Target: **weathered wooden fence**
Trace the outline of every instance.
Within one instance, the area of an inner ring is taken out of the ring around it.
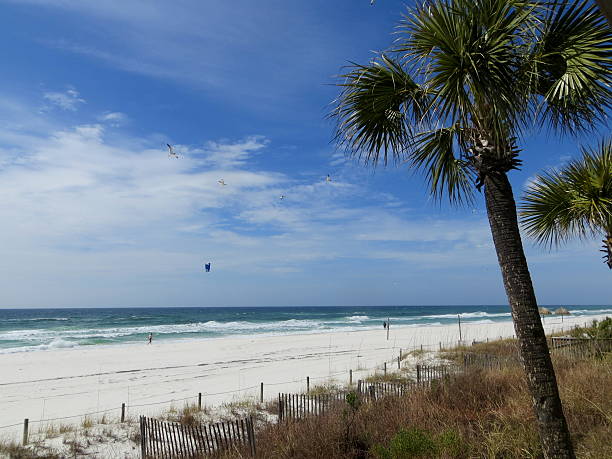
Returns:
[[[311,415],[323,415],[335,406],[341,406],[345,401],[347,391],[334,393],[313,395],[307,394],[297,394],[279,393],[278,398],[278,421],[301,419]]]
[[[424,383],[410,382],[406,383],[376,382],[370,382],[362,380],[359,380],[357,386],[357,392],[362,398],[374,400],[388,396],[401,396],[420,387],[423,387]]]
[[[550,343],[550,348],[551,352],[577,358],[585,358],[600,355],[606,352],[612,352],[612,339],[583,338],[565,337],[552,337]]]
[[[574,337],[551,337],[549,340],[549,347],[551,354],[562,355],[569,357],[581,359],[601,355],[606,352],[612,352],[612,339],[572,338]],[[463,361],[464,367],[478,367],[488,369],[501,368],[519,365],[520,361],[517,349],[517,355],[513,356],[502,356],[467,352],[463,353]]]
[[[358,379],[356,391],[357,396],[363,401],[374,400],[389,396],[402,396],[409,392],[428,385],[434,380],[438,380],[455,373],[458,368],[450,365],[423,365],[419,364],[416,368],[416,381],[402,383],[394,382],[371,382]],[[298,394],[278,393],[278,421],[301,419],[312,415],[316,416],[323,415],[335,406],[342,406],[345,402],[348,391],[341,391],[333,393],[313,395],[309,394]]]
[[[214,457],[223,451],[236,448],[244,450],[254,457],[256,453],[255,437],[252,418],[247,418],[231,421],[216,423],[208,425],[184,425],[179,423],[167,422],[141,416],[140,419],[141,455],[143,459],[153,458],[159,459]]]
[[[425,383],[445,378],[445,377],[455,373],[457,370],[457,368],[451,365],[446,364],[440,365],[428,365],[416,364],[416,383]]]
[[[518,355],[514,356],[501,356],[488,354],[484,354],[465,352],[467,353],[463,353],[463,362],[464,368],[471,367],[477,367],[485,369],[498,369],[518,365],[520,362]]]

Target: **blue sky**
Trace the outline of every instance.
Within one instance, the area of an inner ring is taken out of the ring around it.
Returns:
[[[325,117],[337,92],[335,77],[349,61],[364,62],[390,45],[405,2],[384,1],[371,6],[368,0],[161,1],[149,0],[0,0],[3,20],[1,57],[4,62],[0,88],[0,258],[0,307],[185,306],[441,304],[503,304],[506,300],[480,194],[474,206],[457,210],[430,202],[421,178],[398,166],[373,171],[346,159],[332,144],[333,124]],[[609,273],[598,256],[597,241],[577,242],[552,252],[525,243],[539,301],[543,304],[609,304],[612,292]],[[524,141],[524,170],[510,174],[517,194],[541,168],[558,166],[578,152],[578,144],[595,138],[559,140],[534,132]],[[167,158],[164,143],[174,144],[180,159]],[[204,262],[212,262],[212,273],[202,273]]]

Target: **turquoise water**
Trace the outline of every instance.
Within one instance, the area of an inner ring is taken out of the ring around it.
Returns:
[[[392,326],[404,326],[441,325],[457,322],[457,314],[461,314],[461,321],[477,324],[511,320],[508,306],[384,306],[370,307],[356,306],[352,307],[266,307],[232,308],[123,308],[77,309],[0,309],[0,353],[7,353],[93,345],[144,342],[149,333],[154,333],[154,340],[207,338],[242,335],[313,333],[381,328],[384,321],[390,318]],[[602,314],[612,314],[612,306],[578,306],[562,305],[571,311],[573,315],[585,317]],[[549,309],[557,309],[553,304]]]

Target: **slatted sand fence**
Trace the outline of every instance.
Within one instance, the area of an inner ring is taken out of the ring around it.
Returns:
[[[370,400],[390,396],[403,396],[409,392],[429,385],[432,381],[442,379],[456,372],[458,368],[448,365],[416,365],[417,380],[403,383],[391,382],[370,382],[358,379],[356,393],[362,400]],[[309,394],[301,394],[279,393],[278,398],[278,421],[301,419],[306,417],[323,415],[335,407],[344,405],[346,401],[346,396],[350,391],[345,390],[332,393],[315,395]]]
[[[516,366],[520,364],[520,360],[518,354],[515,356],[501,356],[490,354],[486,354],[467,352],[463,354],[463,362],[464,368],[475,367],[486,369],[497,369]]]
[[[321,416],[335,407],[343,405],[345,402],[347,391],[340,391],[334,393],[311,395],[313,394],[299,394],[279,393],[278,398],[278,418],[279,422],[290,420],[302,419],[308,416]]]
[[[551,337],[550,346],[551,353],[564,355],[569,357],[578,358],[587,358],[601,355],[607,352],[612,352],[612,339],[585,338],[563,337]]]
[[[429,383],[435,380],[440,380],[452,375],[458,372],[459,368],[453,365],[447,364],[432,365],[416,364],[416,382],[419,384],[425,383]]]
[[[167,422],[141,416],[140,419],[141,455],[143,459],[158,459],[191,458],[214,457],[227,450],[234,449],[244,450],[254,458],[256,451],[255,438],[252,417],[204,425],[185,425],[173,422]]]
[[[302,419],[309,416],[320,416],[337,407],[346,405],[346,396],[351,391],[341,391],[333,393],[315,395],[305,394],[278,393],[278,418],[279,422],[290,420]],[[400,384],[396,383],[374,382],[370,383],[359,379],[357,383],[356,394],[363,400],[369,400],[376,399],[387,396],[402,396],[409,391],[425,385],[414,382]]]
[[[366,399],[375,400],[384,397],[392,396],[401,397],[412,391],[424,386],[424,383],[410,382],[403,383],[393,382],[371,382],[363,380],[358,380],[357,387],[357,392],[361,398]]]

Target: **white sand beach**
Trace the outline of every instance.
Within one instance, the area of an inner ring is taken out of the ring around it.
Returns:
[[[152,345],[142,344],[95,346],[0,355],[0,426],[19,424],[0,431],[1,436],[20,435],[24,418],[29,418],[33,428],[47,420],[75,416],[53,422],[80,423],[85,413],[98,413],[108,409],[107,417],[119,418],[121,404],[126,403],[128,417],[165,411],[172,405],[180,406],[186,401],[196,403],[198,393],[203,393],[203,405],[214,406],[224,402],[259,396],[260,382],[264,382],[264,399],[271,400],[281,391],[304,391],[307,375],[313,386],[330,381],[346,383],[352,368],[354,381],[380,367],[386,361],[392,370],[400,348],[405,351],[420,348],[432,350],[456,344],[460,336],[457,324],[451,326],[391,327],[388,341],[384,329],[345,332],[274,336],[230,337],[204,340],[154,341]],[[513,336],[514,331],[511,321],[492,323],[462,323],[462,337],[465,342]],[[570,317],[547,317],[545,323],[546,332],[557,331],[584,323],[586,318]]]

